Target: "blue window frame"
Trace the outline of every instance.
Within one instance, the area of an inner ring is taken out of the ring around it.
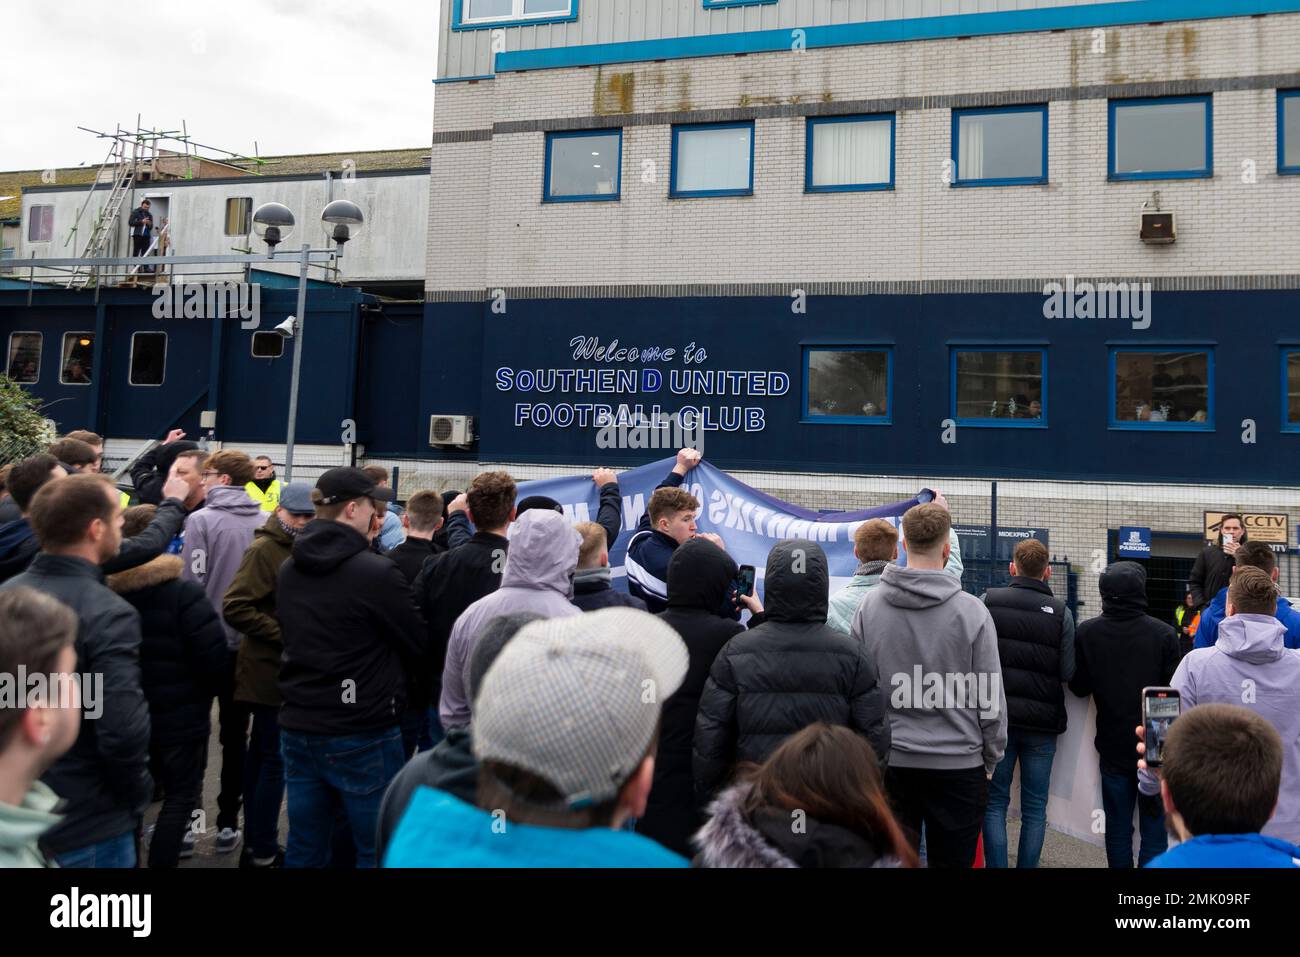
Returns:
[[[1282,348],[1281,366],[1282,418],[1282,431],[1300,433],[1300,342],[1291,347]]]
[[[806,192],[838,192],[887,190],[895,188],[895,113],[816,118],[808,118],[806,125],[806,155],[805,188]]]
[[[578,17],[579,0],[453,0],[451,29],[455,31],[487,29],[515,26],[526,26],[575,21]]]
[[[546,140],[543,202],[574,202],[619,201],[621,191],[621,163],[622,129],[547,133]]]
[[[1278,91],[1277,127],[1278,131],[1278,172],[1284,175],[1300,175],[1300,90]]]
[[[803,378],[800,422],[807,424],[849,424],[892,425],[893,344],[859,344],[829,344],[803,347]]]
[[[950,342],[950,416],[959,426],[993,428],[1046,428],[1048,423],[1047,350],[1044,343],[1031,344],[1023,343],[970,344]]]
[[[1192,431],[1214,431],[1214,348],[1208,343],[1169,343],[1134,345],[1115,343],[1108,344],[1110,349],[1109,428],[1121,430]]]
[[[953,187],[1045,184],[1048,180],[1048,107],[1044,104],[1001,108],[954,109],[952,113],[951,154],[954,166]]]
[[[670,183],[670,198],[688,197],[734,196],[753,195],[754,122],[743,122],[673,126],[672,133]]]
[[[1142,180],[1213,177],[1213,120],[1212,99],[1210,95],[1195,96],[1109,100],[1108,149],[1108,177],[1112,180]]]
[[[703,8],[707,10],[716,9],[723,9],[735,7],[766,5],[775,4],[779,0],[703,0]]]

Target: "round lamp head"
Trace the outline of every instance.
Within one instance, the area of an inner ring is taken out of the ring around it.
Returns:
[[[290,237],[294,231],[295,220],[291,211],[280,203],[266,203],[256,209],[253,215],[253,230],[257,237],[273,248]]]
[[[322,224],[327,237],[337,243],[342,244],[354,239],[363,227],[365,219],[360,207],[348,200],[340,199],[329,203],[322,212]]]

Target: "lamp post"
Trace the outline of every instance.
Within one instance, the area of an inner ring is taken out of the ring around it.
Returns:
[[[309,243],[303,243],[299,255],[300,271],[296,314],[278,329],[284,337],[295,339],[289,401],[284,475],[286,484],[292,482],[302,355],[303,357],[308,267],[312,251]],[[322,212],[321,221],[327,237],[337,245],[338,257],[342,256],[343,247],[364,225],[364,216],[359,207],[347,200],[339,200],[329,203]],[[295,227],[295,218],[288,208],[278,203],[268,203],[258,208],[253,214],[253,230],[266,243],[273,259],[277,245],[289,238]]]

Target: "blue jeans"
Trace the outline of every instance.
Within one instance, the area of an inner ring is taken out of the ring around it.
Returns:
[[[1018,761],[1020,768],[1021,796],[1021,827],[1017,861],[1017,868],[1034,868],[1038,866],[1046,829],[1046,815],[1052,766],[1057,743],[1057,735],[1009,729],[1004,757],[995,770],[990,783],[988,804],[983,824],[985,864],[989,868],[1007,868],[1008,840],[1006,822],[1013,776]]]
[[[384,791],[404,764],[400,729],[395,726],[384,731],[344,736],[318,735],[281,729],[281,743],[285,766],[288,803],[289,830],[285,868],[325,868],[330,862],[336,808],[341,805],[352,833],[358,868],[375,868],[375,847],[378,814]]]
[[[1108,864],[1112,868],[1133,868],[1132,846],[1134,809],[1138,801],[1138,781],[1136,768],[1121,771],[1102,764],[1100,768],[1103,809],[1105,820],[1105,841]],[[1138,866],[1143,867],[1151,860],[1168,849],[1168,839],[1163,808],[1158,816],[1139,815],[1139,827],[1140,837]]]
[[[279,852],[278,833],[279,815],[285,792],[285,778],[278,723],[278,706],[248,704],[252,717],[252,728],[244,768],[244,810],[248,849],[253,856],[261,858],[273,857]]]
[[[137,864],[137,855],[134,831],[120,835],[106,840],[55,856],[58,865],[63,868],[135,868]]]

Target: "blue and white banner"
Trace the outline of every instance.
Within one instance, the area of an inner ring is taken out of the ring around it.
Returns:
[[[853,531],[864,521],[880,517],[896,525],[909,507],[933,500],[933,492],[926,489],[906,501],[850,512],[820,513],[787,503],[748,486],[704,461],[687,474],[682,485],[703,505],[697,522],[699,532],[714,532],[724,540],[728,554],[740,565],[754,565],[760,588],[768,554],[777,541],[800,537],[820,543],[828,558],[832,592],[847,582],[859,564],[853,553]],[[618,474],[623,506],[621,531],[609,558],[617,588],[626,589],[624,563],[627,546],[653,492],[673,468],[676,458],[670,457]],[[520,482],[518,496],[545,495],[560,503],[571,522],[595,521],[600,493],[588,475]]]

